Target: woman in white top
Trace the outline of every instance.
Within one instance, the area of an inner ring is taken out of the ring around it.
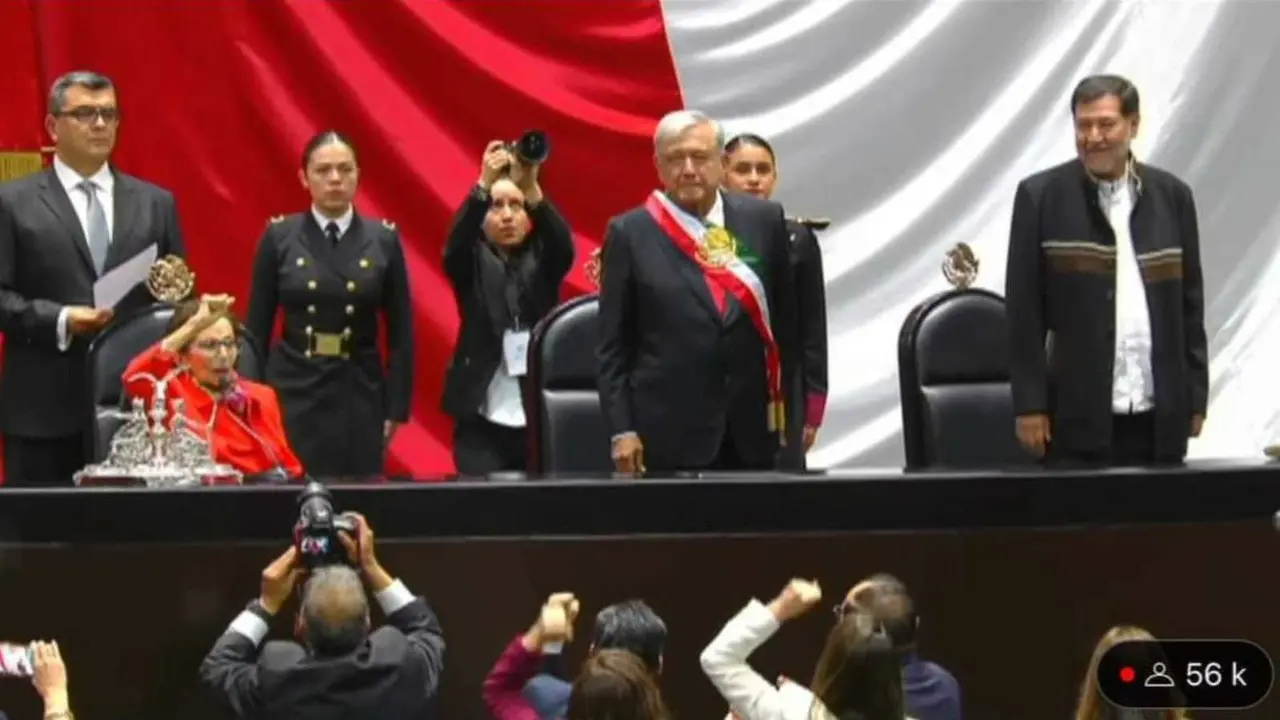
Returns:
[[[821,591],[816,582],[792,580],[768,606],[755,599],[729,621],[699,657],[705,673],[741,720],[905,720],[900,661],[886,632],[873,618],[846,601],[836,608],[837,620],[818,659],[810,689],[785,679],[773,686],[746,663],[751,653],[777,631],[782,623],[804,614],[821,600]]]

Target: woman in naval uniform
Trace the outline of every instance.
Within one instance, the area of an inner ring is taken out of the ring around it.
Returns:
[[[791,398],[802,398],[801,402],[792,402],[787,417],[787,444],[783,451],[785,460],[783,467],[804,468],[804,455],[813,445],[825,411],[828,385],[827,362],[827,335],[825,285],[821,253],[814,230],[826,228],[827,222],[788,217],[787,224],[791,242],[791,258],[794,271],[802,355],[798,374],[793,380]],[[726,143],[723,158],[724,172],[722,181],[725,188],[768,199],[772,196],[778,177],[776,156],[770,144],[762,137],[752,134],[739,134]]]
[[[360,216],[352,207],[360,172],[353,144],[335,131],[326,131],[311,139],[304,149],[299,179],[313,199],[309,211],[272,218],[260,240],[254,267],[246,325],[266,368],[266,381],[275,388],[283,406],[288,436],[309,475],[322,479],[365,479],[383,474],[385,449],[398,426],[407,420],[412,389],[413,338],[408,279],[400,236],[393,222]],[[385,319],[387,359],[382,358],[378,345],[379,314]],[[278,343],[270,344],[277,310],[283,310],[283,329]]]

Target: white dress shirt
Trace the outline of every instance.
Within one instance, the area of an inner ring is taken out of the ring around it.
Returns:
[[[1115,334],[1112,405],[1115,414],[1130,414],[1148,411],[1153,407],[1153,379],[1151,359],[1152,344],[1149,312],[1145,287],[1132,241],[1130,219],[1133,208],[1134,194],[1130,176],[1126,174],[1120,181],[1099,183],[1099,200],[1114,230],[1116,250]]]
[[[505,361],[501,361],[498,365],[487,388],[485,400],[481,408],[481,415],[495,424],[513,428],[525,428],[527,423],[523,405],[519,379],[508,374]]]
[[[330,222],[336,223],[338,227],[338,234],[339,240],[344,236],[353,222],[354,212],[353,206],[349,205],[346,211],[340,216],[336,218],[331,218],[321,212],[313,205],[311,209],[312,214],[321,229],[324,230]]]
[[[703,219],[714,226],[725,227],[725,214],[723,198],[723,193],[717,190],[714,204]]]
[[[87,240],[89,235],[88,218],[89,199],[85,191],[78,186],[86,179],[95,186],[95,195],[103,209],[108,227],[108,247],[114,238],[114,177],[108,164],[104,164],[97,171],[87,178],[80,175],[66,164],[59,156],[55,155],[53,162],[53,170],[69,199],[82,229],[83,237]],[[60,310],[57,320],[57,345],[59,350],[64,352],[70,347],[71,337],[68,331],[68,320],[69,308],[65,306]]]

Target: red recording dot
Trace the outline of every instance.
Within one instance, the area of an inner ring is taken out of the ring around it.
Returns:
[[[1130,683],[1134,681],[1136,677],[1136,674],[1133,668],[1127,666],[1120,669],[1119,676],[1122,682],[1126,683]]]

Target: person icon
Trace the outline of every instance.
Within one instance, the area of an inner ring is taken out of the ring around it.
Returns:
[[[1167,675],[1166,665],[1162,662],[1154,662],[1151,673],[1144,682],[1145,687],[1152,688],[1171,688],[1175,687],[1174,680]]]

